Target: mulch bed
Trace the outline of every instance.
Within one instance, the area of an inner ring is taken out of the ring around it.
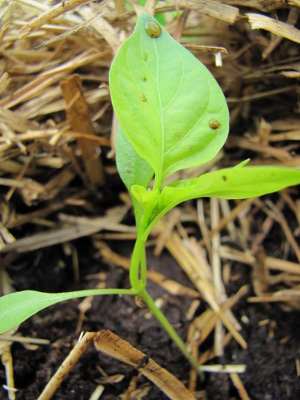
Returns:
[[[5,294],[15,290],[31,289],[49,292],[67,291],[99,287],[128,287],[128,265],[135,238],[135,232],[130,199],[118,175],[114,160],[116,127],[109,95],[108,72],[113,57],[121,43],[132,32],[137,15],[144,7],[133,2],[114,1],[90,2],[77,0],[60,2],[22,0],[13,2],[0,2],[0,252],[0,293]],[[197,399],[295,399],[300,397],[300,366],[299,353],[300,211],[299,188],[294,187],[272,195],[250,200],[234,201],[202,199],[184,204],[164,219],[149,239],[149,290],[199,363],[211,368],[202,382],[148,310],[129,297],[107,296],[61,303],[35,315],[11,333],[11,341],[0,341],[3,366],[0,370],[0,398],[36,400],[50,379],[75,345],[81,332],[96,332],[109,329],[164,367],[188,387]],[[176,1],[156,3],[147,1],[146,10],[164,15],[167,30],[198,57],[211,70],[225,93],[231,113],[231,127],[228,140],[222,152],[204,170],[233,166],[251,157],[250,165],[277,165],[300,168],[299,143],[300,137],[299,98],[300,56],[299,1]],[[162,391],[131,367],[98,351],[91,344],[58,389],[52,399],[166,399]],[[203,282],[212,282],[218,300],[217,307],[227,307],[228,324],[225,328],[213,310],[213,304],[202,300],[207,289]],[[177,178],[194,177],[204,172],[203,166],[176,174]],[[221,283],[211,279],[211,271],[221,265]],[[16,392],[8,391],[7,373],[14,381]],[[222,65],[217,65],[221,53]]]

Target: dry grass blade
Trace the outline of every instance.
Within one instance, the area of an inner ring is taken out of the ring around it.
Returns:
[[[239,15],[239,12],[238,8],[225,4],[219,2],[215,0],[207,0],[209,1],[201,0],[190,0],[186,2],[180,3],[182,7],[187,7],[191,9],[191,10],[195,10],[208,16],[212,18],[216,19],[232,24],[236,21]]]
[[[49,8],[35,18],[27,24],[25,26],[23,29],[23,36],[28,35],[31,31],[39,29],[42,25],[47,23],[51,21],[55,18],[87,2],[87,0],[66,0],[54,6]]]
[[[271,270],[278,271],[282,271],[293,274],[300,274],[300,267],[299,263],[295,263],[290,261],[279,259],[272,257],[266,257],[265,259],[266,267]],[[227,246],[220,246],[220,254],[222,258],[240,262],[245,264],[252,265],[255,261],[255,257],[249,252],[243,252]]]
[[[211,238],[215,235],[220,232],[229,224],[239,215],[245,210],[247,210],[251,204],[255,203],[257,200],[257,198],[250,198],[252,199],[247,199],[242,201],[234,208],[231,211],[227,216],[220,220],[218,224],[218,226],[214,227],[211,231],[206,234]],[[203,245],[205,242],[205,237],[200,241],[200,245]]]
[[[102,395],[104,391],[104,389],[105,389],[103,385],[98,385],[94,391],[89,399],[90,400],[98,400]]]
[[[94,30],[106,40],[112,51],[115,55],[120,46],[121,41],[117,32],[115,28],[108,22],[103,18],[101,16],[94,20],[94,10],[90,7],[82,7],[79,11],[79,13],[83,18],[92,21],[89,23]],[[107,1],[102,2],[103,8],[107,2]]]
[[[212,249],[212,255],[211,259],[213,282],[215,291],[218,304],[222,304],[226,298],[225,291],[222,280],[221,269],[221,265],[219,253],[220,239],[220,234],[213,235],[211,247]],[[214,346],[214,353],[218,356],[223,355],[223,348],[222,344],[223,338],[223,328],[221,320],[217,320],[215,325]],[[214,229],[219,223],[219,200],[215,198],[210,199],[211,217],[211,228]]]
[[[193,320],[190,326],[187,343],[188,342],[189,344],[196,330],[200,333],[200,336],[198,342],[200,344],[204,343],[214,328],[219,318],[219,316],[210,309],[208,309],[198,317]],[[226,311],[231,309],[241,298],[247,294],[248,290],[248,286],[242,286],[240,290],[233,297],[228,299],[226,303],[222,305],[222,312],[226,312]],[[222,347],[224,342],[222,337]]]
[[[6,382],[5,386],[8,393],[8,400],[15,400],[16,396],[16,392],[14,380],[13,358],[11,351],[11,347],[14,333],[19,329],[16,327],[8,332],[8,335],[0,335],[0,350],[1,360],[3,365],[5,369],[5,382]],[[4,275],[0,269],[1,293],[7,294],[13,290],[9,282],[6,284],[4,283],[7,279],[5,272]]]
[[[241,398],[241,400],[250,400],[250,398],[247,393],[243,384],[239,376],[235,373],[231,373],[230,376],[231,379],[234,385],[238,391]]]
[[[13,364],[13,360],[10,349],[10,346],[6,346],[1,352],[1,361],[5,368],[6,382],[6,388],[8,392],[8,398],[9,400],[13,400],[17,399],[15,394],[17,390],[15,388],[14,379]]]
[[[87,104],[84,98],[82,85],[79,76],[76,75],[60,83],[65,101],[67,106],[67,117],[72,129],[87,134],[94,134]],[[94,186],[103,183],[104,177],[103,168],[101,160],[99,157],[99,150],[93,142],[89,141],[85,138],[79,138],[78,139],[79,148],[81,149],[83,161],[84,161],[87,174],[90,181]]]
[[[1,250],[4,252],[10,252],[12,251],[21,252],[31,251],[51,246],[55,244],[62,243],[99,232],[100,230],[127,231],[131,229],[127,226],[119,223],[124,214],[124,208],[117,207],[114,212],[110,212],[108,216],[88,219],[90,218],[67,216],[60,216],[65,222],[65,226],[42,233],[41,233],[20,239],[8,245]],[[130,230],[135,231],[135,227]]]
[[[47,40],[34,48],[36,51],[51,44],[55,43],[68,37],[77,34],[80,30],[85,29],[87,29],[90,25],[94,25],[94,22],[98,20],[101,16],[103,12],[103,10],[107,4],[107,1],[102,1],[101,3],[101,7],[98,8],[95,16],[93,12],[92,15],[90,15],[88,20],[85,20],[74,27],[71,28],[64,32],[59,35]],[[83,6],[81,9],[81,15],[84,8]]]
[[[229,374],[234,373],[238,373],[242,374],[245,372],[246,368],[246,366],[242,364],[240,365],[227,365],[219,364],[216,364],[212,365],[203,365],[201,366],[201,370],[204,372],[217,373],[227,373]]]
[[[61,365],[38,398],[38,400],[49,400],[57,390],[63,381],[75,365],[87,348],[96,335],[97,334],[92,332],[88,332],[84,334],[84,335],[77,343],[68,356]]]
[[[159,365],[150,358],[110,331],[106,330],[101,332],[95,337],[94,341],[95,345],[98,350],[131,366],[138,370],[157,386],[172,400],[183,400],[181,399],[190,400],[195,399],[194,397],[177,378]]]
[[[252,29],[264,29],[280,37],[286,38],[297,43],[300,43],[300,31],[294,27],[290,25],[280,21],[264,16],[260,14],[251,13],[246,14],[251,25]]]
[[[268,203],[274,212],[274,218],[280,225],[285,235],[287,240],[293,249],[295,253],[299,263],[300,263],[300,249],[298,244],[293,234],[290,229],[288,224],[283,214],[273,203],[269,202]]]
[[[166,247],[188,276],[191,281],[207,302],[215,313],[219,316],[223,323],[240,345],[243,349],[247,348],[247,344],[232,322],[224,313],[221,309],[216,296],[215,289],[211,281],[207,276],[205,270],[202,269],[197,259],[189,252],[177,233],[173,232],[170,238],[166,243]],[[163,229],[163,223],[160,224],[160,229]]]

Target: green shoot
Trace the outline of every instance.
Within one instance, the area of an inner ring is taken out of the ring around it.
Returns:
[[[110,86],[112,102],[120,123],[117,136],[117,167],[120,175],[132,198],[137,228],[137,236],[131,260],[130,273],[130,289],[103,289],[54,294],[26,291],[10,294],[0,299],[0,333],[7,331],[39,311],[56,303],[74,298],[93,295],[137,295],[144,301],[157,319],[195,369],[200,373],[200,368],[162,312],[157,307],[147,291],[146,273],[147,269],[145,247],[148,236],[155,225],[167,212],[182,202],[201,197],[214,197],[230,199],[239,199],[259,196],[280,190],[286,187],[300,183],[300,171],[296,169],[275,167],[246,167],[246,162],[234,168],[230,168],[204,174],[197,178],[164,184],[165,178],[179,170],[199,165],[212,160],[225,143],[229,128],[229,114],[225,98],[217,82],[206,68],[188,51],[173,39],[155,19],[147,14],[140,14],[134,33],[124,42],[114,60],[110,72]],[[154,177],[152,190],[149,185]]]

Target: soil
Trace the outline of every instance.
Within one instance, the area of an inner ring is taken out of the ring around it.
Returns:
[[[247,368],[241,379],[251,399],[261,400],[296,399],[300,397],[300,379],[297,375],[296,360],[299,355],[300,318],[298,312],[286,312],[276,305],[253,305],[244,300],[233,310],[243,326],[242,333],[248,344],[248,350],[242,350],[234,340],[226,347],[224,356],[219,359],[214,359],[212,363],[246,364]],[[56,305],[43,311],[21,325],[19,331],[24,336],[48,339],[50,343],[31,350],[17,343],[12,346],[17,399],[36,400],[50,378],[68,354],[78,338],[79,300],[75,300]],[[149,314],[146,308],[138,308],[133,298],[127,297],[108,296],[93,298],[92,307],[86,313],[81,330],[88,331],[111,330],[145,353],[167,369],[187,385],[189,378],[190,367],[161,327]],[[56,291],[95,287],[99,281],[97,274],[105,272],[107,286],[115,287],[120,286],[128,287],[128,273],[120,268],[103,264],[93,247],[90,239],[85,238],[75,242],[79,256],[81,277],[80,284],[75,284],[69,257],[63,254],[60,245],[41,252],[39,262],[33,263],[29,256],[23,262],[27,266],[13,271],[18,289],[32,288],[41,290]],[[137,376],[137,372],[132,368],[100,353],[91,345],[63,383],[53,398],[59,400],[88,399],[100,381],[102,369],[107,375],[124,374],[122,382],[105,384],[105,389],[101,399],[107,400],[116,398],[127,390],[131,379]],[[164,312],[183,339],[187,333],[186,312],[191,302],[190,298],[168,295],[161,288],[150,282],[149,291],[156,298],[161,296],[164,300]],[[213,374],[206,374],[204,382],[198,382],[200,398],[215,399],[238,399],[239,396],[228,374]],[[153,256],[149,249],[149,267],[189,287],[190,282],[176,263],[166,252],[158,259]],[[249,268],[237,264],[236,269],[239,279],[232,284],[234,288],[249,278]],[[153,384],[144,399],[167,399],[167,397]],[[132,242],[121,246],[121,252],[128,255]],[[137,385],[141,387],[148,382],[143,378],[139,377]],[[5,382],[3,368],[0,372],[1,387]],[[7,398],[3,387],[0,391],[0,398]],[[24,280],[24,269],[27,269],[28,276]],[[64,264],[64,268],[58,269],[57,264]],[[202,312],[201,305],[197,313]]]

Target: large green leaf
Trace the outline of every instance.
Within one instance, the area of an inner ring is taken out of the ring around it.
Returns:
[[[46,293],[28,290],[9,294],[2,297],[0,297],[0,334],[7,331],[17,325],[18,325],[36,313],[47,307],[66,300],[83,297],[96,295],[121,294],[133,295],[137,292],[132,289],[94,289],[90,290],[85,290],[72,292],[58,293]]]
[[[116,162],[118,171],[121,178],[128,190],[131,196],[133,202],[137,228],[143,213],[143,206],[137,201],[135,196],[132,195],[132,187],[135,185],[139,185],[147,189],[153,176],[154,172],[147,162],[139,156],[125,135],[121,126],[119,123],[117,132],[116,151]]]
[[[167,33],[154,18],[147,14],[140,14],[134,33],[122,45],[111,67],[109,80],[112,100],[115,111],[127,137],[139,155],[147,161],[154,171],[157,179],[161,181],[166,177],[177,170],[201,164],[213,158],[223,145],[227,137],[229,126],[229,115],[227,105],[223,94],[218,84],[206,67]]]
[[[300,184],[300,170],[291,168],[264,166],[260,167],[246,167],[236,166],[238,167],[224,169],[204,174],[197,178],[179,181],[173,183],[165,186],[161,193],[156,211],[156,215],[152,222],[151,226],[170,210],[178,204],[188,200],[204,197],[213,197],[229,199],[244,199],[259,196],[278,191],[287,187]]]

